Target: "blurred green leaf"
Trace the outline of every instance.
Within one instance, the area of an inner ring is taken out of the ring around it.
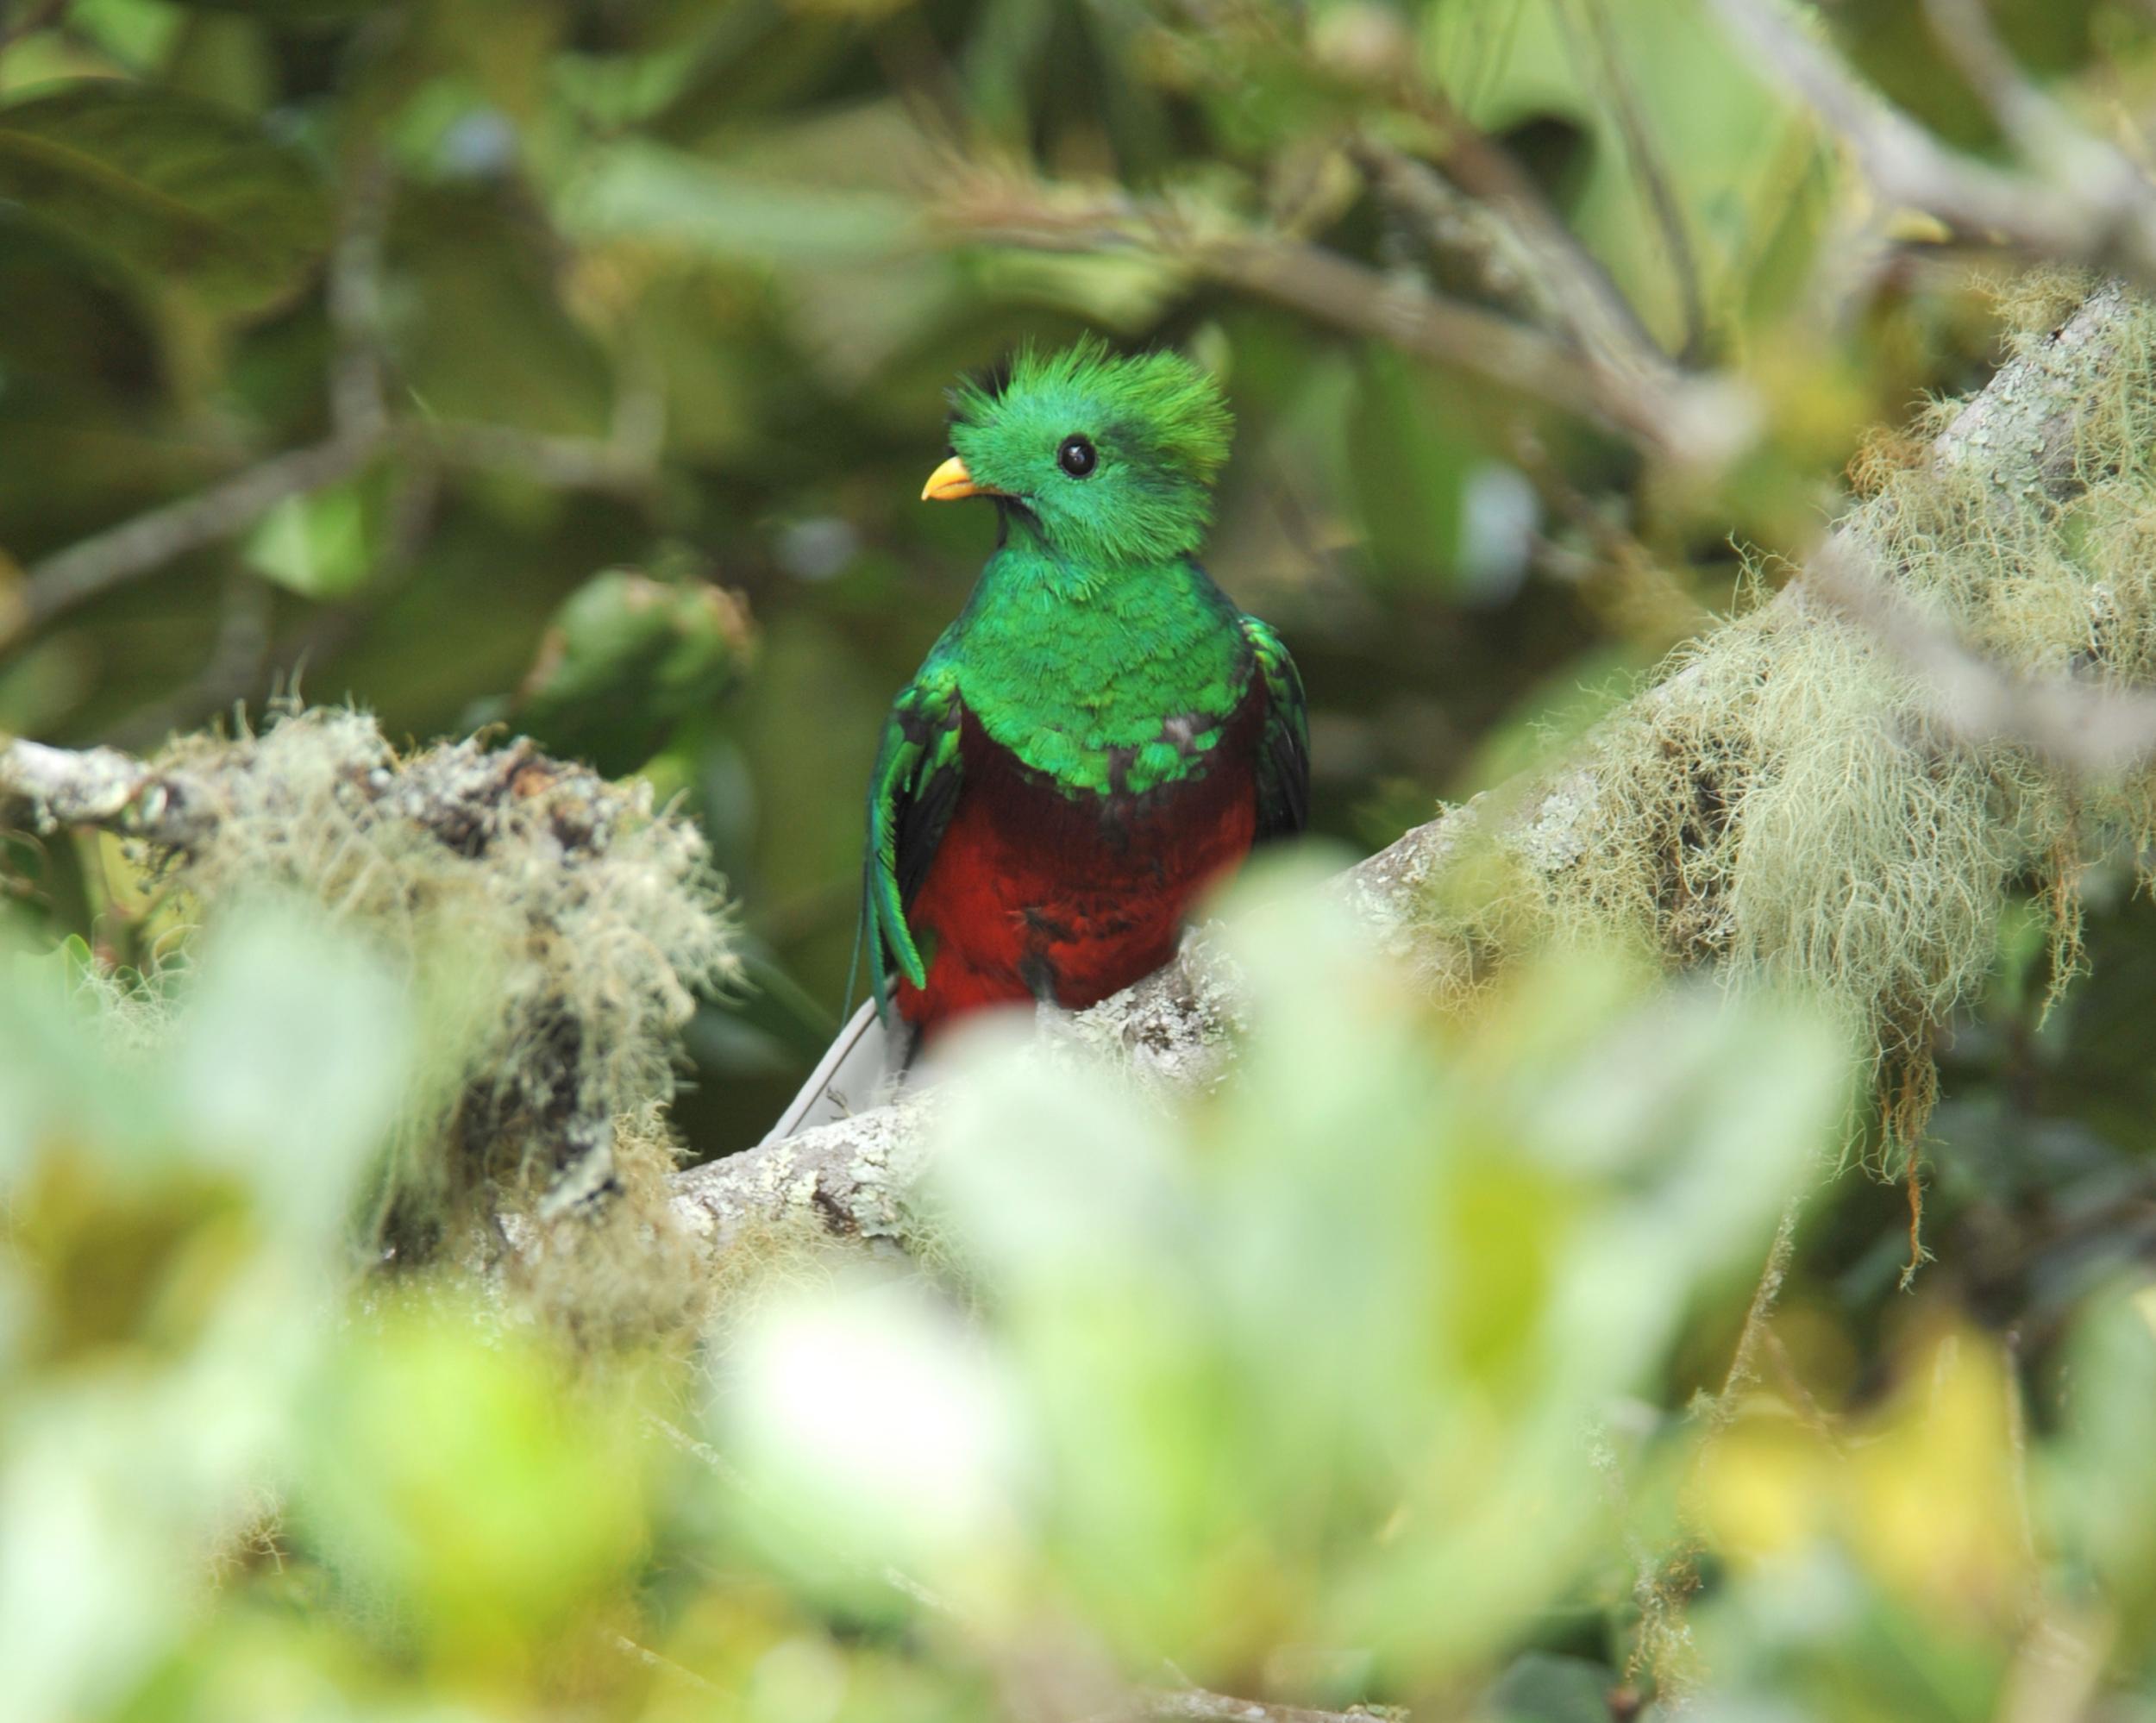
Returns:
[[[235,13],[259,16],[273,24],[314,24],[320,22],[349,19],[400,9],[405,0],[169,0],[169,3],[192,10]]]
[[[570,230],[591,241],[656,237],[695,254],[736,260],[822,266],[888,256],[912,234],[915,216],[906,204],[889,194],[787,183],[743,166],[723,166],[643,141],[625,141],[592,153],[566,193],[561,217]]]
[[[147,279],[186,286],[222,310],[254,311],[291,292],[321,259],[330,232],[328,209],[319,178],[304,156],[243,116],[167,90],[99,80],[39,94],[0,108],[0,195],[34,207],[44,219],[119,259]]]
[[[362,584],[374,564],[376,551],[370,531],[368,502],[363,480],[352,480],[287,498],[273,506],[248,536],[245,556],[250,567],[275,583],[304,597],[328,600],[348,596]]]
[[[306,1525],[329,1563],[358,1587],[396,1601],[405,1631],[444,1667],[471,1670],[522,1656],[530,1640],[566,1630],[576,1608],[618,1582],[643,1545],[644,1458],[635,1397],[580,1394],[541,1344],[505,1336],[493,1347],[473,1347],[465,1312],[397,1305],[346,1338],[310,1400],[299,1482]]]
[[[1608,1723],[1613,1713],[1610,1693],[1617,1684],[1608,1670],[1578,1658],[1535,1652],[1514,1661],[1482,1705],[1479,1713],[1492,1723]]]
[[[700,580],[667,581],[619,569],[602,572],[577,589],[557,611],[541,643],[538,658],[509,710],[510,721],[558,756],[588,760],[609,777],[624,775],[649,761],[682,718],[708,707],[740,680],[751,661],[754,636],[741,598]]]

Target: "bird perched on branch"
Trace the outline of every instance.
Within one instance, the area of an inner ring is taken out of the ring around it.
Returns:
[[[1033,1000],[1082,1009],[1168,962],[1195,898],[1238,865],[1255,843],[1302,829],[1307,802],[1307,715],[1296,667],[1275,631],[1234,605],[1195,561],[1232,423],[1216,383],[1189,360],[1168,351],[1122,358],[1091,339],[1051,356],[1022,351],[1001,379],[962,385],[953,393],[950,456],[928,479],[924,499],[990,498],[999,516],[998,542],[966,605],[893,704],[869,784],[862,918],[878,1007],[890,1031],[925,1041],[977,1007]],[[780,1127],[796,1129],[843,1052],[845,1037]],[[849,1032],[871,1032],[866,1011]]]

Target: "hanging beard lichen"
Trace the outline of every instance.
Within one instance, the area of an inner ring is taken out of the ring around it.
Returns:
[[[1668,968],[1710,970],[1728,984],[1790,983],[1845,1018],[1860,1046],[1870,1048],[1889,1163],[1913,1157],[1934,1099],[1934,1036],[1980,991],[1994,964],[1998,921],[2012,895],[2030,891],[2051,906],[2054,991],[2079,964],[2078,875],[2087,861],[2143,847],[2156,815],[2150,774],[2142,764],[2102,779],[2063,769],[2021,737],[1972,738],[1956,729],[1939,692],[1871,627],[1797,583],[1771,600],[1755,561],[1749,610],[1677,653],[1645,691],[1595,732],[1572,768],[1514,807],[1491,806],[1435,878],[1422,913],[1439,990],[1458,993],[1522,946],[1554,939],[1620,939],[1648,946]],[[2053,342],[2090,285],[2048,278],[2027,286],[2007,308],[2030,319],[2014,341],[2009,370],[1980,404],[1942,404],[1896,452],[1874,448],[1856,469],[1861,496],[1838,534],[1871,577],[2009,675],[2110,691],[2156,686],[2156,322],[2146,304],[2127,304],[2099,366]]]
[[[529,1234],[512,1273],[542,1280],[549,1262],[588,1291],[590,1257],[636,1256],[645,1265],[623,1308],[651,1301],[652,1263],[665,1258],[666,1178],[677,1156],[662,1111],[673,1091],[679,1031],[693,1009],[693,994],[733,976],[730,929],[700,836],[687,820],[654,808],[648,784],[605,782],[586,768],[548,759],[523,741],[494,750],[467,740],[399,756],[366,714],[320,708],[282,712],[258,733],[180,738],[153,766],[168,799],[158,824],[166,840],[140,853],[172,922],[212,926],[229,908],[273,893],[306,899],[388,958],[424,1029],[422,1055],[360,1225],[363,1247],[407,1262],[430,1259],[470,1221],[510,1211]]]

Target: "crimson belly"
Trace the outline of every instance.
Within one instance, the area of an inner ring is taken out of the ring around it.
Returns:
[[[1256,825],[1255,745],[1261,711],[1254,699],[1232,717],[1198,774],[1142,793],[1067,797],[986,736],[968,713],[962,738],[963,787],[927,874],[907,908],[907,920],[928,966],[924,987],[899,981],[895,995],[899,1014],[929,1037],[968,1010],[1041,999],[1078,1010],[1106,998],[1168,962],[1194,899],[1238,865],[1251,846]]]

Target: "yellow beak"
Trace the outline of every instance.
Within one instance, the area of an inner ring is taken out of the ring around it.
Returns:
[[[1008,494],[990,487],[975,485],[962,460],[954,454],[945,461],[931,473],[922,492],[922,500],[956,500],[976,496]]]

